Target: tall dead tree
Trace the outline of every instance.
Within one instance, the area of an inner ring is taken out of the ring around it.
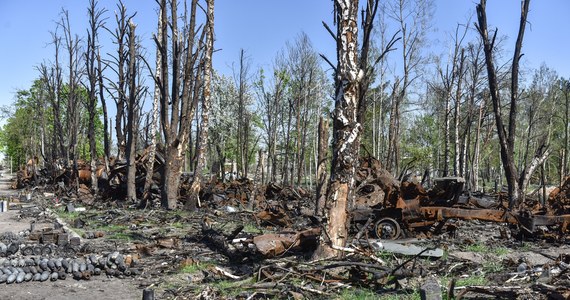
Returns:
[[[461,145],[465,143],[465,139],[461,140],[460,133],[460,124],[461,118],[460,113],[461,101],[463,92],[462,91],[462,84],[464,79],[465,53],[462,47],[458,63],[459,65],[457,79],[456,90],[454,100],[454,113],[453,117],[454,121],[454,136],[455,140],[454,145],[454,175],[457,176],[464,177],[464,169],[461,152]]]
[[[207,0],[207,12],[206,35],[206,43],[204,51],[204,55],[203,64],[204,68],[203,81],[203,87],[201,111],[201,115],[200,132],[198,140],[198,145],[196,155],[197,157],[194,175],[190,190],[190,198],[188,203],[186,203],[187,208],[193,209],[200,203],[199,196],[200,188],[204,177],[203,172],[206,165],[206,158],[208,142],[208,136],[209,118],[211,102],[212,62],[212,58],[214,43],[214,0]]]
[[[541,165],[549,154],[549,148],[545,145],[540,145],[531,162],[526,166],[518,177],[515,163],[514,152],[516,128],[517,106],[519,99],[518,81],[519,75],[519,64],[521,57],[522,44],[524,36],[529,8],[530,0],[523,0],[521,3],[521,16],[519,25],[519,29],[515,46],[511,68],[510,102],[508,115],[509,119],[508,126],[508,131],[503,119],[501,98],[495,66],[493,51],[497,30],[495,30],[492,38],[489,37],[488,30],[486,12],[486,0],[481,0],[477,7],[477,12],[478,22],[476,26],[483,42],[488,78],[490,92],[495,118],[496,127],[500,146],[501,159],[505,173],[508,188],[509,206],[511,208],[517,205],[521,199],[524,199],[525,190],[531,175],[537,167]]]
[[[67,96],[65,116],[66,124],[65,132],[66,140],[66,152],[67,156],[65,158],[68,162],[70,159],[73,163],[72,181],[77,179],[77,148],[79,129],[80,100],[78,90],[81,74],[79,67],[80,57],[80,39],[76,34],[72,34],[69,18],[69,14],[67,10],[62,10],[62,14],[59,25],[63,31],[63,37],[64,47],[67,52],[68,66],[68,81],[67,85],[68,91]]]
[[[249,86],[248,82],[250,63],[248,58],[245,53],[245,50],[241,49],[239,59],[239,69],[235,75],[234,73],[234,79],[237,91],[237,99],[238,103],[237,108],[237,128],[236,132],[237,136],[236,140],[237,142],[237,160],[238,170],[241,174],[241,176],[247,177],[249,170],[249,153],[251,145],[250,137],[251,131],[251,115],[248,109],[248,100]]]
[[[128,95],[126,109],[127,114],[126,141],[127,175],[127,201],[131,202],[135,202],[137,198],[136,193],[136,147],[138,136],[139,114],[139,102],[141,90],[140,86],[137,81],[138,67],[138,58],[136,38],[136,25],[132,22],[132,18],[129,18],[128,23],[129,28],[128,33]]]
[[[164,181],[161,193],[161,205],[168,209],[176,209],[181,173],[185,154],[189,143],[191,120],[194,115],[195,105],[200,93],[201,70],[200,59],[202,50],[200,46],[204,35],[199,35],[196,26],[196,12],[199,0],[192,0],[190,6],[188,20],[185,12],[183,19],[187,23],[184,30],[180,31],[178,24],[179,16],[177,10],[178,5],[177,1],[160,0],[161,19],[160,40],[156,37],[154,39],[160,52],[160,62],[161,74],[155,80],[160,89],[160,116],[165,146],[165,157],[166,163],[164,167],[162,177]],[[169,50],[169,27],[171,36],[171,42]],[[169,81],[169,73],[173,75]],[[167,89],[170,83],[171,90]],[[170,8],[166,5],[168,1]],[[170,11],[170,18],[167,17]]]
[[[467,45],[467,65],[466,69],[467,83],[467,89],[466,96],[468,104],[468,111],[473,111],[467,114],[466,124],[464,132],[464,136],[466,136],[470,139],[471,128],[475,125],[471,124],[476,122],[476,129],[474,135],[474,143],[473,148],[467,175],[469,179],[468,184],[468,189],[475,191],[479,191],[479,168],[481,141],[481,134],[484,117],[487,108],[486,101],[487,96],[481,97],[478,109],[476,109],[475,100],[480,92],[482,83],[482,76],[485,66],[482,60],[482,43],[476,43]],[[469,143],[464,143],[464,162],[467,167],[467,148],[469,148]]]
[[[107,66],[115,73],[116,81],[108,81],[111,88],[110,94],[114,101],[116,106],[115,125],[115,134],[117,146],[117,159],[123,159],[125,156],[125,151],[126,139],[125,134],[126,128],[126,111],[125,113],[127,98],[127,83],[128,63],[127,59],[128,53],[127,37],[129,29],[128,24],[129,17],[127,15],[127,9],[121,0],[117,3],[117,10],[115,14],[116,27],[114,31],[109,30],[113,38],[113,42],[117,48],[114,56],[112,56],[112,60],[107,63]]]
[[[328,128],[329,130],[328,120],[322,117],[319,119],[318,130],[318,147],[317,170],[317,183],[316,194],[315,215],[319,216],[323,216],[323,208],[325,207],[327,186],[328,172],[326,171],[328,151]]]
[[[362,128],[358,115],[361,102],[362,83],[368,69],[362,69],[362,62],[358,47],[358,0],[334,0],[335,15],[334,19],[338,29],[335,36],[337,47],[337,64],[335,68],[335,107],[332,114],[333,120],[333,148],[330,183],[328,187],[325,208],[326,225],[318,248],[315,252],[315,257],[328,257],[341,254],[338,249],[345,246],[347,242],[348,210],[354,198],[354,177],[359,155],[360,139]],[[366,23],[363,27],[365,31],[362,49],[368,48],[369,39],[365,37],[370,35],[366,31],[371,29],[378,1],[367,1],[366,15],[363,17]]]
[[[160,88],[159,84],[155,80],[154,88],[152,112],[150,130],[150,141],[148,159],[146,166],[146,174],[140,206],[142,208],[146,208],[148,204],[148,200],[150,199],[150,189],[153,182],[154,166],[156,154],[157,138],[156,138],[158,129],[159,113]],[[161,54],[160,49],[157,49],[156,54],[156,65],[154,77],[157,78],[161,78]],[[162,40],[162,31],[160,30],[162,26],[162,14],[165,11],[160,8],[159,13],[157,29],[157,40]]]
[[[338,65],[336,69],[335,92],[335,108],[333,114],[333,153],[330,182],[327,194],[326,212],[327,222],[323,236],[330,240],[326,241],[322,240],[316,252],[317,257],[327,257],[336,254],[335,247],[345,247],[348,234],[347,230],[348,206],[354,181],[355,167],[358,160],[358,152],[361,124],[357,122],[357,111],[359,104],[360,90],[359,82],[363,76],[363,71],[358,68],[358,24],[357,17],[359,0],[335,0],[335,19],[337,26],[337,32],[336,36]]]
[[[564,113],[562,118],[564,121],[564,136],[562,156],[562,166],[560,172],[560,184],[562,184],[565,176],[569,175],[570,171],[568,169],[568,162],[570,143],[569,145],[570,139],[570,82],[566,79],[562,79],[560,83],[564,99]]]
[[[104,157],[105,171],[108,171],[108,166],[110,154],[110,143],[108,117],[107,107],[105,97],[105,93],[103,71],[104,69],[100,53],[98,50],[97,55],[97,72],[99,91],[99,98],[101,102],[101,105],[103,113],[103,147]]]
[[[98,30],[104,26],[104,20],[102,17],[106,10],[97,8],[97,1],[91,0],[88,8],[89,24],[87,39],[87,48],[85,54],[86,71],[88,82],[87,91],[88,95],[87,104],[88,119],[89,119],[87,132],[89,141],[90,160],[91,170],[91,186],[96,195],[98,191],[98,179],[96,174],[97,164],[97,156],[95,126],[95,118],[97,114],[96,110],[98,101],[97,94],[98,83],[101,82],[98,62],[97,58],[99,51]]]
[[[62,86],[63,85],[62,70],[60,62],[60,56],[61,38],[56,31],[51,33],[52,38],[52,42],[54,46],[54,54],[55,58],[51,67],[43,63],[40,65],[39,69],[42,79],[46,82],[49,96],[48,97],[50,104],[53,122],[53,148],[51,152],[52,154],[52,164],[56,164],[58,159],[65,158],[67,154],[65,150],[63,129],[62,110],[63,101],[61,96]],[[67,166],[67,160],[64,159],[65,166]]]

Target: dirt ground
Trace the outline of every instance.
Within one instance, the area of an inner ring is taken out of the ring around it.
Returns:
[[[142,299],[142,289],[138,288],[138,282],[136,278],[127,278],[123,279],[115,278],[109,278],[102,275],[100,276],[93,276],[91,280],[87,281],[77,281],[69,277],[64,280],[39,282],[33,281],[16,284],[0,284],[0,299],[15,299],[22,300],[26,299],[35,300],[75,300],[80,299],[87,300],[126,299],[124,300],[137,299]],[[11,210],[7,212],[0,213],[0,234],[7,232],[17,233],[30,228],[31,219],[22,219],[19,215],[19,210]],[[0,198],[3,199],[19,197],[18,192],[10,189],[10,178],[4,177],[0,179]],[[36,228],[48,227],[52,224],[47,223],[37,223]]]
[[[64,280],[39,282],[35,281],[8,284],[0,282],[0,299],[142,299],[143,288],[154,289],[156,299],[347,299],[416,300],[420,298],[420,289],[432,281],[443,299],[461,297],[470,299],[570,299],[570,243],[567,237],[545,228],[545,235],[514,238],[518,231],[510,225],[472,220],[449,220],[449,229],[438,233],[425,230],[398,240],[380,240],[368,235],[351,241],[351,252],[339,259],[313,261],[309,228],[316,227],[303,211],[311,199],[298,196],[292,197],[273,196],[258,213],[245,209],[225,194],[238,195],[243,183],[237,183],[219,191],[197,211],[165,210],[157,207],[142,210],[121,202],[98,201],[81,212],[65,212],[63,202],[82,206],[81,201],[56,196],[49,186],[35,189],[30,201],[13,201],[22,207],[0,214],[0,236],[6,232],[17,233],[29,230],[33,221],[36,230],[53,227],[55,219],[77,234],[86,237],[81,240],[82,249],[77,256],[88,254],[106,255],[114,251],[137,258],[136,268],[142,270],[139,274],[130,276],[104,275],[92,276],[90,280],[75,280],[69,276]],[[26,199],[24,192],[9,190],[9,178],[0,178],[0,199]],[[420,256],[414,249],[430,249],[439,254],[428,257]],[[89,233],[104,232],[102,237],[89,239]],[[275,241],[286,241],[292,236],[297,236],[291,245]],[[291,189],[279,189],[283,194],[290,193]],[[28,208],[36,208],[32,215]],[[269,246],[265,253],[263,246]]]

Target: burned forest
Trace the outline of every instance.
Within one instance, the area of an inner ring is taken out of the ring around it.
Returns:
[[[514,31],[496,26],[497,0],[477,0],[450,28],[437,28],[436,12],[444,1],[424,0],[326,0],[326,19],[317,21],[324,40],[304,30],[282,40],[281,50],[271,54],[271,62],[258,62],[255,49],[242,48],[235,53],[226,53],[227,41],[245,43],[258,27],[236,39],[225,34],[229,23],[228,1],[202,0],[156,0],[145,4],[126,0],[89,0],[61,9],[48,29],[50,40],[43,41],[48,54],[34,66],[35,77],[28,88],[15,90],[13,103],[1,107],[0,162],[0,299],[570,299],[570,79],[563,78],[564,67],[528,60],[526,54],[537,49],[532,27],[545,21],[532,15],[542,2],[522,0],[516,10],[502,11]],[[259,1],[246,1],[238,6],[253,6]],[[293,1],[291,5],[324,6]],[[260,48],[265,37],[255,37]]]

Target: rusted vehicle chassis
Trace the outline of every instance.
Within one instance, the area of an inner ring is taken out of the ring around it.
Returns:
[[[443,227],[448,219],[472,220],[478,220],[502,223],[517,224],[529,232],[533,232],[540,226],[559,226],[562,234],[568,233],[570,222],[570,214],[553,216],[551,215],[533,215],[526,211],[517,211],[517,212],[494,209],[481,209],[450,207],[433,206],[421,207],[413,200],[403,200],[408,204],[404,207],[380,209],[360,210],[353,211],[353,222],[361,224],[372,218],[373,226],[373,232],[378,238],[385,239],[396,239],[402,237],[404,231],[414,231],[417,229],[434,227],[437,229]]]

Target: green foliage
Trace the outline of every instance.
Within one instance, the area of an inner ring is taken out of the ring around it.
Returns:
[[[24,163],[28,159],[35,156],[41,157],[42,149],[49,151],[57,147],[54,138],[54,111],[50,97],[54,97],[43,80],[36,80],[28,90],[17,91],[13,107],[9,109],[4,108],[3,112],[7,121],[0,131],[0,149],[3,153],[11,158],[15,167]],[[85,88],[79,86],[76,90],[76,100],[80,102],[78,106],[80,119],[78,134],[78,150],[79,158],[88,158],[89,148],[86,129],[88,124],[88,116],[83,105],[87,98],[87,92]],[[96,141],[99,155],[103,153],[103,136],[102,109],[98,107],[95,119]],[[60,117],[63,127],[68,117],[65,107],[69,97],[69,89],[68,85],[63,85],[59,101],[61,106]],[[44,153],[46,158],[52,156],[48,153]]]
[[[415,162],[415,166],[419,169],[423,169],[428,168],[433,165],[434,159],[437,155],[438,148],[441,148],[441,138],[438,129],[438,124],[436,118],[432,115],[422,115],[415,118],[411,129],[406,132],[402,133],[404,141],[402,148],[403,157]]]

